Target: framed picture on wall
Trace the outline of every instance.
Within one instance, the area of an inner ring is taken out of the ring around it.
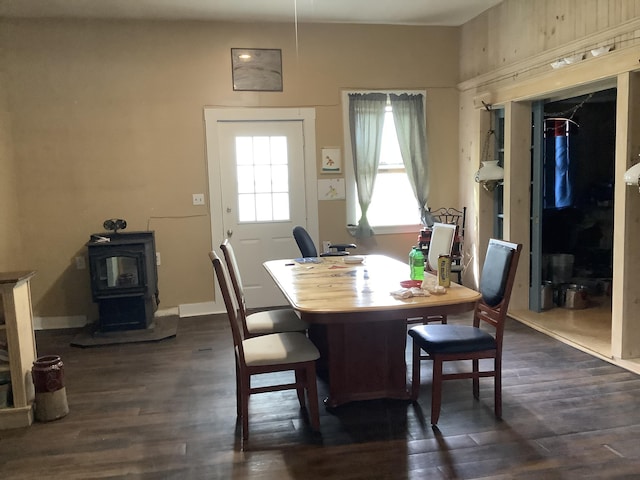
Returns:
[[[340,173],[342,172],[341,163],[341,152],[340,148],[334,147],[326,147],[321,149],[322,159],[322,167],[321,171],[323,174]]]
[[[259,49],[231,48],[232,65],[233,91],[268,91],[279,92],[283,91],[282,64],[281,53],[281,49]]]

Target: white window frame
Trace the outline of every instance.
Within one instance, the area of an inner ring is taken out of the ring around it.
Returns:
[[[421,94],[426,103],[426,90],[343,90],[341,95],[343,119],[344,139],[344,158],[345,190],[347,229],[352,235],[355,231],[355,226],[358,222],[357,213],[357,207],[358,203],[352,153],[351,138],[349,127],[349,100],[348,95],[354,93],[414,94]],[[412,233],[419,232],[423,226],[419,223],[418,224],[386,226],[371,226],[376,235],[383,234]],[[415,207],[417,211],[417,202]]]

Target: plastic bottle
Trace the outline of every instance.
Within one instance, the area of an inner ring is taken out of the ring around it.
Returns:
[[[413,280],[424,280],[424,256],[421,250],[417,247],[413,247],[409,260],[411,269],[411,274],[410,278]]]

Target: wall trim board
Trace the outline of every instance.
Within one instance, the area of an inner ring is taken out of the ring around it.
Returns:
[[[602,58],[618,55],[626,50],[631,49],[637,56],[636,43],[621,47],[615,43],[622,35],[631,34],[640,29],[640,19],[635,19],[606,30],[593,34],[566,44],[560,47],[556,47],[527,58],[463,81],[458,84],[458,90],[465,91],[476,88],[480,91],[500,90],[500,83],[511,80],[520,81],[536,79],[541,73],[547,73],[551,70],[550,63],[577,52],[589,50],[605,43],[615,44],[615,49]],[[577,64],[593,60],[588,58]]]

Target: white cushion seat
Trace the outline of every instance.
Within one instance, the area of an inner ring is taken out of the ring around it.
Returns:
[[[244,351],[246,366],[260,366],[278,364],[290,364],[317,360],[320,355],[318,350],[315,346],[304,334],[295,332],[284,332],[254,337],[243,340],[242,344]]]
[[[246,328],[250,335],[259,335],[270,334],[276,332],[301,332],[308,329],[309,325],[300,318],[293,309],[282,308],[282,309],[267,310],[249,314],[246,318]]]

